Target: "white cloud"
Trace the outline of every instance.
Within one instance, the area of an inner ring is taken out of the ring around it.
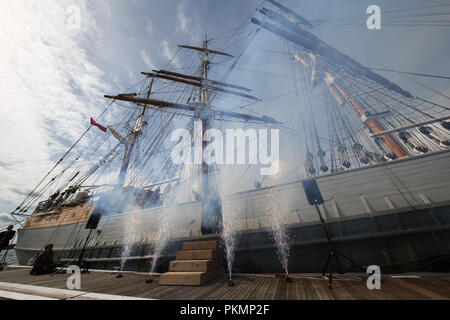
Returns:
[[[106,104],[102,96],[108,89],[104,74],[90,59],[86,50],[92,40],[98,35],[94,20],[91,14],[92,7],[85,1],[76,1],[81,10],[81,30],[71,30],[67,28],[67,9],[74,1],[43,1],[22,0],[13,2],[0,1],[0,20],[2,24],[0,31],[0,84],[0,98],[2,102],[0,106],[0,179],[0,210],[4,211],[12,209],[11,204],[17,204],[24,197],[16,190],[31,190],[67,149],[67,145],[77,140],[87,127],[90,115],[96,117]]]
[[[147,24],[146,29],[147,33],[152,34],[153,32],[153,25],[151,21],[147,20]]]
[[[17,223],[16,222],[11,216],[11,215],[4,213],[0,213],[0,228],[2,228],[2,229],[8,225],[11,224],[13,225]]]
[[[185,8],[186,1],[183,1],[177,5],[176,9],[177,15],[176,14],[177,20],[176,32],[181,32],[189,35],[191,39],[191,43],[199,40],[198,38],[198,34],[195,30],[195,29],[193,25],[192,18],[187,15]]]
[[[186,15],[184,7],[184,3],[179,3],[181,4],[178,4],[176,9],[177,11],[177,31],[182,32],[189,33],[191,29],[190,27],[191,25],[191,19]]]
[[[155,66],[150,56],[145,50],[141,50],[140,53],[142,59],[146,66],[151,70],[155,69]]]
[[[175,52],[171,49],[169,42],[167,40],[163,40],[165,41],[162,41],[161,46],[163,58],[167,60],[172,62],[176,67],[181,67],[180,63],[179,62],[176,58],[175,56]]]

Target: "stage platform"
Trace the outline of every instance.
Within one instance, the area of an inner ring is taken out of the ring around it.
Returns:
[[[18,267],[9,267],[0,273],[0,299],[20,300],[25,299],[37,299],[46,300],[50,299],[65,300],[106,300],[151,299],[174,300],[408,300],[450,300],[450,274],[408,274],[383,276],[380,290],[369,290],[366,285],[367,275],[359,274],[354,274],[336,277],[333,290],[328,289],[328,281],[317,274],[292,274],[293,282],[289,283],[284,279],[277,278],[273,275],[234,275],[235,286],[229,288],[226,275],[215,280],[209,282],[200,287],[172,286],[159,286],[159,276],[154,276],[154,282],[149,284],[145,283],[148,275],[141,273],[125,273],[123,278],[116,278],[117,273],[109,271],[92,271],[88,274],[81,274],[81,291],[71,291],[67,290],[66,282],[69,275],[65,274],[34,276],[29,275],[30,268]]]

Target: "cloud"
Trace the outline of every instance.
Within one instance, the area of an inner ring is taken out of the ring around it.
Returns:
[[[0,40],[2,44],[0,48],[0,97],[2,101],[0,108],[0,162],[0,210],[11,210],[11,204],[20,202],[23,197],[17,190],[31,189],[55,163],[73,142],[77,140],[88,126],[89,117],[98,115],[106,104],[102,97],[108,91],[110,81],[90,58],[88,52],[93,40],[99,35],[92,13],[93,7],[86,1],[76,1],[81,13],[80,29],[71,29],[67,27],[68,9],[74,2],[66,0],[58,1],[41,1],[24,0],[11,2],[0,1],[0,17],[2,24],[0,31]]]
[[[16,222],[11,216],[11,215],[4,213],[0,213],[0,227],[3,227],[7,225],[12,224],[12,225],[16,224]]]
[[[153,32],[153,25],[151,21],[149,20],[147,20],[147,24],[146,29],[147,33],[152,34]]]
[[[181,66],[178,60],[176,59],[174,51],[172,50],[168,41],[167,40],[163,40],[161,44],[162,54],[163,58],[167,60],[172,62],[176,67],[181,67]]]
[[[151,70],[155,69],[155,65],[152,60],[150,56],[145,50],[141,50],[140,53],[142,59],[146,66]]]
[[[23,190],[25,189],[11,188],[10,191],[17,194],[22,196],[26,196],[30,195],[35,196],[38,194],[36,193],[31,192],[31,190],[29,189]]]
[[[187,34],[190,36],[192,42],[198,41],[198,34],[195,30],[194,26],[193,25],[192,18],[187,15],[185,8],[186,1],[183,1],[177,5],[176,10],[176,18],[177,22],[176,31],[179,32]]]
[[[176,9],[177,13],[177,31],[181,32],[188,33],[191,31],[190,24],[191,26],[191,19],[186,15],[184,6],[184,2],[179,4],[178,4]]]

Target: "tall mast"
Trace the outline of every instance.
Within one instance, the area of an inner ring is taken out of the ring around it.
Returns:
[[[202,180],[202,198],[204,199],[208,197],[210,191],[209,188],[209,167],[206,163],[204,159],[204,152],[207,145],[204,139],[206,131],[209,125],[209,120],[206,116],[201,118],[202,126],[202,166],[201,164],[202,174],[201,178]],[[203,78],[208,79],[209,64],[208,41],[207,35],[206,34],[204,45],[204,54],[202,58],[203,70]],[[201,101],[206,108],[209,104],[208,91],[206,87],[201,87]]]
[[[126,144],[126,149],[122,163],[121,169],[119,175],[118,187],[121,188],[123,187],[128,171],[131,158],[138,136],[142,133],[142,129],[146,124],[144,118],[147,108],[147,104],[144,104],[143,110],[136,120],[135,125],[132,131]],[[150,82],[149,89],[147,94],[147,98],[149,100],[154,80],[152,79],[151,84]]]
[[[146,125],[143,119],[148,105],[160,109],[169,108],[192,112],[194,117],[200,120],[202,124],[202,130],[201,134],[202,142],[202,161],[201,168],[202,172],[201,183],[201,191],[203,199],[207,198],[210,192],[209,179],[208,175],[210,170],[203,157],[207,144],[204,140],[204,136],[210,124],[210,119],[213,117],[232,119],[238,119],[242,121],[275,125],[276,124],[281,124],[274,119],[267,116],[256,116],[228,111],[212,108],[209,95],[210,91],[225,93],[258,101],[262,100],[248,94],[251,90],[243,87],[214,80],[208,79],[210,64],[209,56],[212,54],[233,57],[232,55],[208,48],[208,40],[207,35],[202,47],[198,47],[183,45],[179,45],[178,47],[203,53],[202,58],[202,75],[198,76],[186,75],[165,70],[153,70],[153,73],[141,72],[152,79],[146,99],[133,94],[105,95],[105,98],[121,101],[125,101],[134,103],[140,106],[145,105],[141,114],[137,119],[135,127],[127,140],[121,136],[118,132],[110,128],[112,133],[116,138],[127,146],[119,177],[119,187],[123,186],[131,159],[131,155],[139,134],[142,132],[142,127]],[[186,104],[166,101],[150,98],[151,91],[155,78],[167,80],[200,88],[200,103],[190,103]],[[224,88],[232,88],[232,90]]]
[[[408,154],[402,146],[393,138],[391,134],[387,133],[383,133],[385,129],[381,123],[376,119],[367,119],[366,123],[369,129],[375,134],[380,133],[384,134],[379,137],[383,138],[385,144],[391,152],[395,157],[402,158],[406,157]],[[360,119],[362,119],[367,115],[367,111],[361,103],[343,86],[339,82],[335,81],[335,84],[339,91],[343,94],[346,99],[360,116]]]

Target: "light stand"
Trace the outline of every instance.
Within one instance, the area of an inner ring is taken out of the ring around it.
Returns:
[[[3,257],[0,262],[0,272],[3,271],[4,267],[7,265],[6,261],[6,257],[9,251],[9,247],[6,251],[6,252],[3,256]]]
[[[80,269],[84,268],[83,273],[89,273],[88,264],[83,258],[86,248],[91,236],[92,232],[97,229],[100,220],[104,212],[102,209],[100,209],[96,208],[92,213],[87,223],[86,224],[85,229],[89,229],[89,232],[81,252],[80,253],[78,260],[76,264]],[[65,268],[71,265],[76,259],[73,259],[57,270],[50,276],[52,276],[58,273]]]
[[[328,257],[325,265],[322,271],[322,275],[324,276],[328,273],[329,285],[329,289],[332,289],[333,281],[333,274],[336,265],[338,274],[343,274],[351,270],[356,269],[364,270],[364,268],[356,263],[348,257],[336,250],[335,250],[327,229],[326,223],[320,211],[319,206],[324,203],[323,197],[317,184],[316,180],[304,180],[303,183],[303,187],[306,195],[311,206],[314,206],[316,212],[319,218],[321,224],[322,230],[326,238],[328,249]],[[352,266],[349,270],[345,271],[342,270],[338,257],[340,257],[349,262]]]
[[[74,263],[74,261],[78,260],[76,264],[80,269],[84,268],[83,273],[89,273],[88,265],[86,261],[83,258],[85,250],[91,236],[92,232],[95,229],[90,229],[88,236],[78,258],[73,259],[65,264],[54,272],[54,273],[50,275],[50,277],[61,272],[63,269],[68,267]]]
[[[90,239],[92,232],[95,229],[90,229],[84,245],[80,254],[77,264],[80,268],[80,269],[84,267],[84,268],[83,272],[88,273],[89,273],[88,264],[83,258],[85,251],[87,245]]]

